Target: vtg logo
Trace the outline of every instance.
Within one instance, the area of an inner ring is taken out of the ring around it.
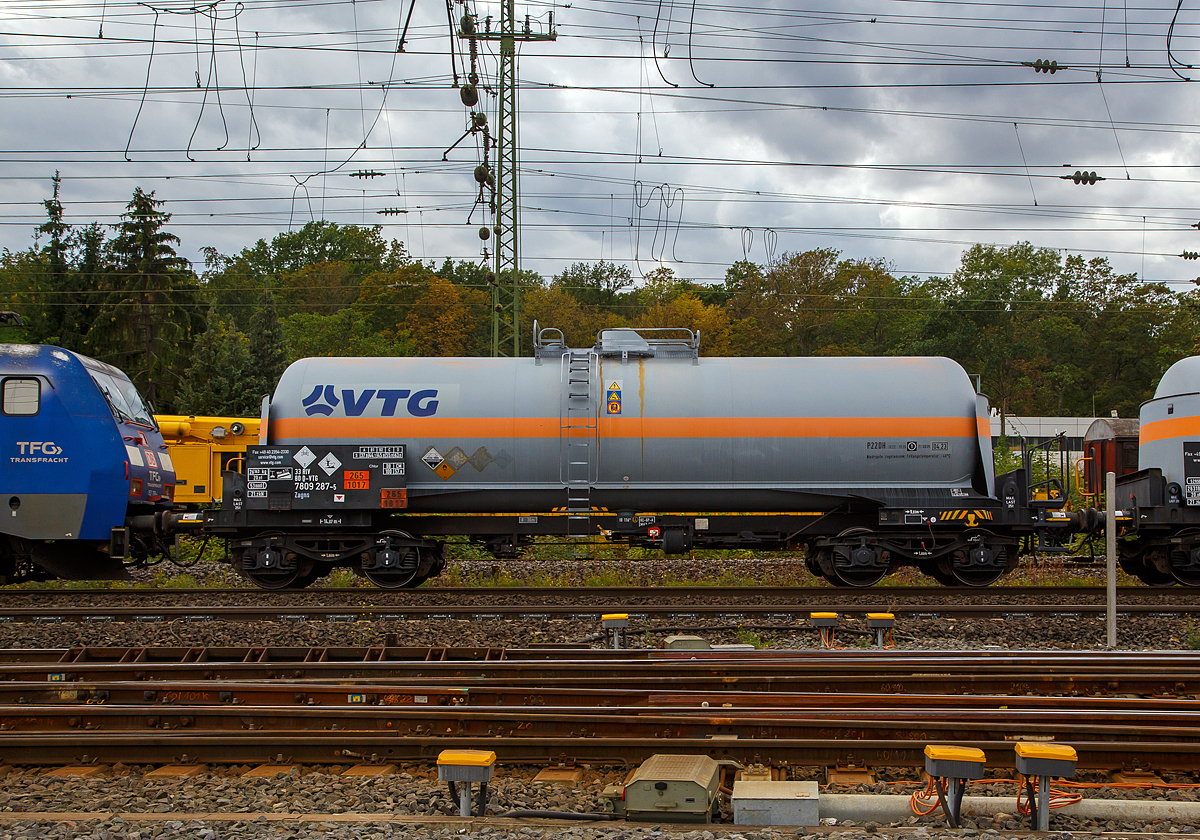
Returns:
[[[53,442],[18,442],[19,454],[24,455],[31,455],[39,452],[46,455],[60,455],[64,450]]]
[[[352,389],[342,389],[336,392],[333,385],[317,385],[307,397],[303,398],[302,403],[308,416],[317,415],[330,416],[340,404],[346,417],[361,417],[373,399],[382,401],[378,416],[385,417],[396,416],[398,406],[403,400],[406,412],[412,417],[429,417],[436,413],[439,402],[436,398],[438,389],[429,389],[413,392],[409,389],[368,389],[358,392]]]

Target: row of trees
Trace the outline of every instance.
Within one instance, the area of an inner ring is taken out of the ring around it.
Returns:
[[[844,259],[832,248],[784,254],[772,265],[736,261],[720,285],[695,284],[660,266],[636,283],[627,267],[610,263],[576,263],[548,281],[528,271],[521,275],[521,319],[528,353],[533,320],[562,329],[571,346],[590,346],[599,330],[612,327],[687,327],[700,331],[705,355],[946,355],[962,363],[1004,413],[1042,415],[1134,414],[1170,362],[1199,351],[1200,297],[1116,273],[1104,257],[1088,260],[1023,243],[1007,247],[973,245],[951,276],[926,279],[894,276],[882,260]],[[288,362],[306,356],[481,356],[490,349],[490,275],[483,265],[446,260],[440,267],[411,260],[400,242],[384,240],[380,228],[315,222],[226,256],[209,247],[200,273],[176,253],[181,240],[167,230],[171,218],[154,195],[136,188],[120,223],[109,231],[97,223],[75,229],[65,224],[57,178],[33,247],[0,255],[0,298],[27,323],[11,340],[52,343],[107,361],[127,371],[160,412],[253,415]]]

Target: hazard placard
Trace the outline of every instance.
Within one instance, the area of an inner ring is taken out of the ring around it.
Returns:
[[[622,380],[607,380],[605,391],[605,413],[610,416],[617,416],[622,414]]]

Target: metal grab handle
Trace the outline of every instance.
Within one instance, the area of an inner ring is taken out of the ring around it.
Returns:
[[[1077,459],[1075,466],[1076,490],[1083,498],[1097,497],[1100,493],[1090,493],[1085,491],[1082,484],[1081,479],[1080,465],[1085,461],[1094,461],[1094,458],[1088,456]]]

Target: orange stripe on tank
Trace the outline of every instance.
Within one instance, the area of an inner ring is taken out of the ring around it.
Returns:
[[[599,435],[608,438],[927,438],[973,437],[983,433],[983,426],[970,417],[851,418],[840,417],[828,418],[652,418],[599,417]],[[558,438],[562,430],[559,418],[410,418],[342,418],[311,417],[307,418],[281,418],[270,423],[272,439],[343,438]],[[577,429],[572,437],[589,434]]]
[[[1139,441],[1140,445],[1167,439],[1189,437],[1200,438],[1200,416],[1182,416],[1147,423],[1142,425],[1139,432]]]

